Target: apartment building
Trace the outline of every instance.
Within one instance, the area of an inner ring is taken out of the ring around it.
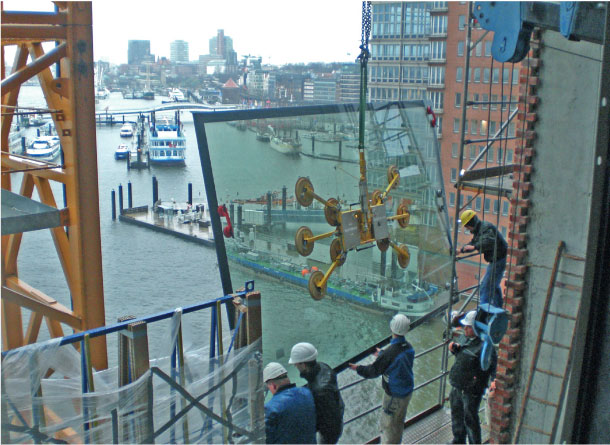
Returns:
[[[442,172],[450,220],[453,225],[456,209],[473,208],[481,218],[496,224],[506,239],[509,225],[510,202],[505,196],[513,184],[509,176],[477,181],[473,186],[462,190],[459,204],[455,186],[459,173],[460,135],[464,124],[464,140],[462,169],[476,170],[513,164],[515,146],[516,118],[509,122],[509,116],[517,111],[519,65],[495,62],[491,56],[492,34],[487,34],[474,23],[472,30],[469,70],[465,72],[467,48],[468,2],[372,2],[368,95],[370,101],[407,100],[426,100],[437,116],[437,135],[440,146]],[[475,256],[471,261],[459,262],[457,267],[461,288],[474,284],[485,271],[480,269]],[[471,236],[460,229],[458,247],[470,240]],[[478,156],[489,146],[485,156]],[[492,142],[502,127],[503,132]],[[468,92],[464,95],[466,80]],[[462,117],[465,104],[466,112]]]

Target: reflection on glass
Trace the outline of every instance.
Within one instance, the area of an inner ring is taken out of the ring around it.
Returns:
[[[315,236],[335,230],[326,221],[323,204],[315,199],[309,207],[300,206],[295,198],[294,185],[300,176],[308,177],[319,197],[337,199],[343,211],[359,208],[359,181],[357,112],[344,110],[334,113],[210,123],[205,125],[219,204],[227,204],[235,226],[235,237],[224,241],[231,262],[306,288],[309,273],[318,270],[325,272],[331,262],[329,251],[332,236],[315,242],[312,252],[304,258],[295,249],[295,234],[300,226],[308,226]],[[389,223],[390,240],[408,245],[410,256],[408,267],[402,271],[392,248],[383,252],[373,244],[348,253],[347,260],[329,279],[328,295],[379,310],[401,311],[412,317],[423,316],[441,302],[439,297],[450,278],[450,258],[445,213],[440,213],[442,186],[436,140],[424,107],[406,105],[380,106],[368,113],[365,136],[365,153],[369,196],[376,190],[384,191],[388,184],[388,167],[395,165],[400,172],[400,183],[390,194],[385,206],[387,216],[395,215],[399,203],[407,203],[411,215],[408,226],[403,230],[394,220]]]
[[[323,204],[316,200],[306,207],[299,204],[295,196],[295,184],[300,177],[308,177],[317,195],[326,200],[336,198],[341,212],[359,209],[359,189],[358,110],[352,104],[266,110],[243,110],[224,113],[195,113],[196,126],[201,127],[209,150],[218,203],[228,208],[235,236],[224,239],[231,277],[237,288],[247,279],[254,278],[263,298],[263,340],[264,362],[277,361],[285,364],[293,381],[302,384],[294,367],[286,364],[293,344],[308,340],[318,348],[320,361],[336,366],[390,335],[387,324],[394,313],[403,312],[413,320],[448,302],[448,285],[451,275],[450,239],[437,140],[423,101],[368,105],[364,138],[368,196],[388,188],[388,168],[395,165],[400,175],[399,185],[390,192],[384,208],[387,217],[395,216],[400,204],[407,204],[410,215],[408,226],[402,229],[394,219],[388,222],[389,240],[408,247],[410,256],[407,267],[402,269],[393,248],[383,251],[373,242],[348,251],[346,261],[330,275],[326,295],[322,301],[313,301],[308,292],[308,278],[315,271],[327,272],[331,263],[330,247],[334,236],[316,240],[308,256],[301,256],[296,249],[295,236],[300,227],[307,226],[315,236],[336,230],[326,220]],[[442,340],[443,323],[432,320],[408,335],[418,353]],[[409,416],[438,401],[438,383],[426,387],[429,395],[413,401]],[[421,371],[415,380],[420,383],[440,373],[440,355],[435,354],[434,366],[415,364]],[[379,381],[371,381],[364,386],[378,389]],[[352,391],[370,393],[361,384]],[[375,420],[364,420],[354,423],[376,425]],[[363,410],[351,406],[348,411],[354,415]],[[363,433],[370,439],[376,427]],[[341,378],[351,378],[346,370]]]

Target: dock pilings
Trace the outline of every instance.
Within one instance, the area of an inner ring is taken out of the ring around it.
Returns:
[[[123,212],[124,205],[123,202],[123,188],[122,184],[119,184],[118,189],[119,208],[119,214],[122,214]]]
[[[112,216],[112,220],[116,220],[116,193],[114,189],[111,192],[111,198]]]
[[[153,176],[152,179],[152,189],[153,203],[153,207],[155,204],[158,200],[158,182],[156,176]]]

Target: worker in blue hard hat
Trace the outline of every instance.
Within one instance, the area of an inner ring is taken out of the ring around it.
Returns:
[[[392,333],[392,339],[389,347],[382,351],[378,349],[376,353],[377,359],[371,364],[366,366],[349,363],[349,367],[365,378],[375,378],[382,375],[382,386],[384,390],[380,422],[381,436],[381,444],[397,444],[401,443],[407,411],[414,387],[413,365],[415,353],[413,346],[404,338],[410,327],[410,321],[406,315],[398,313],[392,319],[390,323],[390,329]]]
[[[295,443],[316,444],[316,422],[315,407],[313,396],[308,388],[298,387],[291,383],[287,375],[287,370],[280,364],[276,362],[271,362],[263,369],[263,381],[273,396],[265,405],[265,420],[266,442],[270,444],[281,443],[291,444]]]
[[[460,216],[460,221],[462,226],[470,230],[473,235],[471,241],[460,249],[461,253],[477,251],[481,253],[488,264],[485,275],[480,284],[479,292],[480,304],[489,304],[501,308],[503,305],[503,298],[500,284],[503,277],[506,266],[506,261],[508,246],[504,238],[494,225],[486,221],[481,221],[473,210],[464,210]]]

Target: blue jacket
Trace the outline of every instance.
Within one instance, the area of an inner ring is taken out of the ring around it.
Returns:
[[[280,388],[265,405],[266,444],[283,443],[316,444],[316,417],[314,400],[310,390],[304,387],[296,387],[293,383]]]
[[[411,344],[407,342],[404,336],[400,336],[392,339],[389,347],[380,352],[376,360],[370,365],[366,366],[360,365],[357,369],[358,374],[366,378],[374,378],[383,374],[382,387],[388,395],[396,397],[405,397],[413,391],[414,385],[413,370],[413,365],[415,353]]]

